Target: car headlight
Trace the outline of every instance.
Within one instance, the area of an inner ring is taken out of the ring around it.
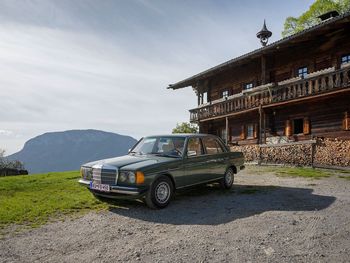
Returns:
[[[119,175],[119,178],[120,182],[124,182],[127,181],[127,173],[123,172],[122,171]]]
[[[92,168],[90,167],[84,167],[82,166],[80,170],[81,177],[87,180],[91,180],[92,178]]]
[[[130,172],[128,174],[128,179],[130,183],[135,183],[136,182],[136,178],[135,174],[136,173]]]
[[[121,173],[120,171],[119,178],[119,182],[126,182],[134,184],[136,181],[136,176],[134,172],[128,171],[122,171]]]

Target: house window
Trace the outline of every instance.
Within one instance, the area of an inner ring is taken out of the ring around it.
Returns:
[[[253,83],[247,83],[245,84],[244,85],[244,89],[247,90],[254,88],[253,87]]]
[[[302,134],[303,132],[304,123],[304,119],[294,119],[293,122],[293,134]]]
[[[223,91],[222,92],[222,98],[227,98],[229,95],[229,91],[227,90]]]
[[[298,76],[302,78],[306,77],[308,73],[308,68],[306,67],[302,67],[298,69]]]
[[[240,138],[241,140],[248,139],[257,139],[258,137],[258,125],[257,123],[253,124],[255,123],[251,124],[242,125],[241,130]]]
[[[350,131],[350,116],[349,112],[345,112],[343,122],[343,130]]]
[[[342,55],[341,64],[349,63],[350,61],[350,54],[348,54],[343,56]]]
[[[203,105],[204,104],[208,102],[208,93],[206,92],[204,92],[202,96],[204,97],[202,97],[203,101]]]
[[[254,138],[254,125],[252,124],[248,124],[247,127],[247,136],[248,140],[250,138]]]

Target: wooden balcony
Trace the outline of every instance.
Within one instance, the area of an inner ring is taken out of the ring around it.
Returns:
[[[233,96],[202,105],[197,108],[190,110],[190,121],[195,122],[227,116],[236,113],[257,109],[261,106],[273,105],[283,102],[291,101],[314,96],[327,94],[337,90],[345,89],[350,87],[350,68],[348,65],[338,70],[328,69],[313,73],[302,79],[297,78],[277,83],[262,86],[254,88],[250,91],[241,94],[237,94]]]

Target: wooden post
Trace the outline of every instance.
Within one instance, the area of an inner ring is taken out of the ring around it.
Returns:
[[[263,126],[264,138],[263,143],[266,144],[266,115],[264,111],[263,112]]]
[[[314,162],[316,149],[317,137],[316,139],[316,143],[312,143],[311,146],[311,166],[314,170],[315,166],[314,168]],[[315,139],[313,136],[312,139]]]
[[[225,140],[227,146],[229,140],[228,139],[229,135],[228,128],[228,117],[225,118],[226,122],[226,128],[225,126],[226,131],[226,135],[225,138],[226,136]]]
[[[262,142],[262,131],[261,133],[262,129],[262,113],[263,115],[262,105],[260,105],[259,108],[259,139],[258,137],[259,141],[259,144],[263,143]]]
[[[262,83],[261,83],[262,85],[266,84],[266,59],[264,55],[262,55],[261,58],[261,79]]]

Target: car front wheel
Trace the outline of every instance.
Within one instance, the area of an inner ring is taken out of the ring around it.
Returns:
[[[152,185],[150,189],[147,193],[145,199],[146,203],[149,207],[153,209],[164,208],[168,205],[173,195],[174,189],[172,182],[169,178],[165,176],[161,176],[156,180],[152,183]]]
[[[234,170],[231,168],[229,168],[224,175],[224,177],[220,180],[220,184],[222,188],[227,189],[228,189],[232,188],[234,180]]]

